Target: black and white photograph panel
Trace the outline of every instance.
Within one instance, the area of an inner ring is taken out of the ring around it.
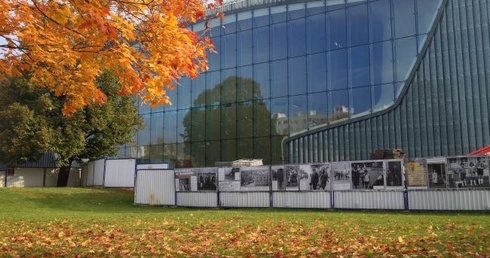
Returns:
[[[240,168],[234,167],[223,167],[218,169],[218,173],[219,189],[221,191],[240,191]]]
[[[285,177],[286,181],[285,182],[287,191],[292,191],[299,190],[299,182],[301,178],[307,176],[305,173],[300,171],[299,165],[287,164],[289,165],[285,165]]]
[[[194,175],[194,171],[191,169],[176,169],[174,173],[175,173],[175,177],[176,191],[191,191],[191,179]]]
[[[404,186],[403,162],[402,160],[397,160],[399,161],[387,161],[385,165],[386,165],[386,187],[391,188],[399,188]]]
[[[273,191],[282,191],[286,190],[286,178],[285,167],[282,165],[273,165],[275,166],[271,166],[271,170],[272,182],[271,186]]]
[[[213,191],[217,190],[217,175],[218,169],[216,168],[198,168],[197,171],[197,182],[198,186],[197,189],[200,190],[213,190]]]
[[[306,175],[302,176],[299,183],[299,189],[302,191],[321,191],[330,190],[330,187],[328,186],[329,180],[329,162],[324,164],[304,164],[300,165],[299,169],[301,174],[305,173]]]
[[[269,187],[270,181],[270,166],[260,166],[258,167],[242,167],[240,172],[241,178],[241,186],[240,191],[267,191],[271,188]]]
[[[442,163],[438,162],[440,163],[429,163],[427,164],[428,176],[429,188],[447,188],[447,184],[446,167],[447,169],[446,162]]]
[[[333,190],[350,190],[351,188],[351,163],[349,162],[334,162],[332,163],[331,164],[331,181],[333,181]]]
[[[469,188],[490,187],[489,177],[490,179],[489,170],[489,158],[485,156],[465,156],[463,157],[455,157],[447,159],[447,165],[448,183],[449,187],[454,188]]]
[[[352,175],[352,189],[384,189],[384,180],[385,174],[384,176],[383,161],[357,161],[351,163]]]

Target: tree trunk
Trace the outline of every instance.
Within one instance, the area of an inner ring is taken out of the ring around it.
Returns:
[[[70,165],[66,165],[62,166],[61,167],[59,171],[57,183],[57,187],[66,187],[68,183],[69,174],[71,169],[71,163]]]

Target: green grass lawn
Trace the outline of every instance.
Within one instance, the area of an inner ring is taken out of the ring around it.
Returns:
[[[138,206],[133,205],[134,194],[131,190],[84,188],[0,188],[0,257],[133,257],[137,256],[152,257],[371,257],[490,257],[490,212],[423,212],[367,211],[296,210],[276,209],[202,209]]]

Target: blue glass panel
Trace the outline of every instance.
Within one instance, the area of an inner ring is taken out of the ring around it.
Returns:
[[[293,20],[288,23],[288,37],[287,42],[289,47],[288,52],[289,50],[289,57],[299,56],[300,55],[304,55],[306,52],[305,35],[306,37],[305,30],[305,21],[304,17],[299,19]],[[282,43],[285,44],[285,42]]]
[[[394,88],[393,84],[384,84],[382,85],[377,85],[373,87],[373,95],[372,93],[373,99],[372,101],[373,105],[373,111],[377,111],[388,108],[390,106],[394,103]]]
[[[328,71],[328,88],[332,90],[337,89],[342,89],[347,88],[347,78],[348,74],[347,63],[347,49],[342,49],[328,53],[327,57],[328,63],[327,67]]]
[[[252,66],[243,66],[245,67],[241,67],[237,68],[237,77],[238,75],[236,88],[237,92],[237,101],[240,102],[249,102],[254,99],[254,87],[252,75]]]
[[[192,84],[191,92],[192,100],[193,103],[191,104],[194,106],[200,106],[205,104],[205,100],[196,103],[196,101],[199,97],[205,90],[206,81],[206,77],[205,74],[200,74],[196,79],[192,80],[191,84]],[[203,95],[201,98],[205,98]]]
[[[372,80],[374,84],[389,83],[393,82],[393,66],[392,41],[386,41],[384,42],[376,43],[372,44],[372,62],[371,66],[372,70]]]
[[[343,120],[349,116],[351,112],[351,110],[349,107],[349,95],[348,90],[344,89],[346,90],[341,90],[331,91],[329,94],[328,104],[331,122],[337,122],[335,121]]]
[[[252,27],[252,12],[250,11],[245,11],[247,12],[242,12],[237,14],[238,31],[242,31],[251,29]]]
[[[345,10],[341,9],[335,11],[327,12],[327,36],[328,48],[333,50],[343,48],[347,46],[346,23],[346,19]]]
[[[209,72],[207,73],[206,74],[206,88],[207,92],[206,101],[206,105],[217,105],[219,104],[220,96],[220,92],[213,89],[219,85],[221,81],[220,74],[220,72]]]
[[[138,113],[141,114],[146,114],[151,112],[151,109],[148,103],[143,103],[141,99],[139,97],[138,99]]]
[[[316,54],[307,56],[307,60],[308,74],[307,72],[308,80],[308,92],[319,92],[327,90],[327,85],[326,76],[327,72],[326,63],[326,57],[325,53]]]
[[[270,123],[271,117],[271,112],[269,111],[270,105],[270,101],[268,100],[258,100],[253,102],[254,107],[253,112],[253,116],[254,136],[269,136],[271,131],[271,121]]]
[[[356,5],[348,8],[347,11],[348,15],[347,20],[348,24],[349,40],[349,45],[352,46],[360,45],[368,43],[368,27],[367,4],[359,4],[361,5]]]
[[[363,46],[355,47],[350,49],[349,64],[349,70],[350,86],[355,87],[369,85],[370,83],[370,69],[369,48],[368,44]]]
[[[288,76],[289,94],[294,95],[303,94],[307,92],[307,86],[306,73],[307,75],[306,66],[306,57],[302,56],[303,57],[292,58],[288,59]]]
[[[221,50],[220,48],[221,44],[221,40],[218,36],[217,38],[213,38],[211,39],[214,45],[214,51],[215,49],[216,53],[211,52],[207,52],[208,64],[210,72],[211,71],[219,70],[221,65]]]
[[[260,63],[262,64],[257,64],[253,66],[254,72],[253,70],[254,82],[257,83],[258,89],[255,90],[259,91],[255,95],[262,97],[260,98],[269,98],[270,96],[270,80],[269,63]]]
[[[310,94],[308,96],[308,103],[309,119],[309,123],[310,127],[328,123],[328,96],[326,92],[320,92],[322,93],[318,93]]]
[[[237,137],[237,126],[236,128],[237,121],[236,106],[237,105],[229,103],[231,104],[226,104],[221,106],[221,139],[233,139]],[[207,121],[207,123],[214,123],[214,122],[210,120],[211,121]]]
[[[221,27],[222,31],[222,35],[225,34],[235,33],[236,31],[236,14],[227,14],[223,20],[222,21],[222,25]]]
[[[191,81],[188,77],[184,77],[179,80],[180,85],[178,87],[177,85],[178,101],[173,105],[178,104],[177,107],[179,109],[187,108],[190,108],[191,102]]]
[[[288,98],[276,98],[271,100],[271,135],[285,135],[289,133],[289,120],[287,115],[288,113]]]
[[[381,0],[377,1],[369,2],[369,18],[370,38],[371,42],[375,42],[389,39],[392,37],[391,22],[391,8],[390,0]]]
[[[210,20],[208,25],[211,29],[208,36],[215,37],[219,37],[221,34],[221,20],[217,19],[213,20]]]
[[[326,47],[326,38],[325,21],[325,17],[324,13],[319,15],[311,16],[307,17],[306,24],[306,32],[307,52],[310,53],[317,53],[315,52],[325,51]]]
[[[182,143],[185,142],[186,138],[184,137],[186,133],[186,121],[190,122],[190,109],[181,109],[183,110],[178,110],[177,119],[177,141],[178,143]],[[163,133],[163,128],[162,131]]]
[[[269,27],[267,26],[268,27],[264,27],[258,28],[253,30],[253,54],[254,62],[256,63],[265,62],[269,61]]]
[[[238,32],[237,37],[238,38],[237,43],[238,65],[247,65],[252,63],[252,56],[253,58],[252,50],[253,52],[252,45],[252,33],[251,29],[246,31]]]
[[[269,25],[269,9],[265,8],[263,9],[259,9],[253,10],[253,15],[254,27],[260,27],[264,26]]]
[[[398,38],[402,37],[411,36],[415,34],[415,19],[414,0],[393,0],[394,26],[395,37]]]
[[[177,112],[175,111],[168,111],[170,112],[165,112],[164,117],[164,143],[168,144],[171,143],[176,143],[177,139],[177,133],[176,135],[177,129]]]
[[[425,0],[418,0],[417,3],[417,14],[418,22],[417,20],[418,32],[419,34],[424,33],[428,33],[429,30],[432,24],[434,19],[437,14],[438,8],[443,0],[433,0],[429,1]]]
[[[229,89],[236,89],[237,79],[237,74],[236,69],[228,69],[222,71],[222,88]],[[235,103],[236,101],[236,90],[232,91],[226,90],[219,90],[221,91],[220,96],[221,94],[221,103],[225,103],[226,104],[231,103]]]
[[[355,114],[362,114],[362,115],[370,113],[371,107],[371,88],[369,87],[360,87],[362,88],[357,88],[351,89],[351,102],[350,100],[351,105],[351,109],[354,115]]]
[[[289,102],[289,132],[291,133],[298,132],[304,130],[308,128],[308,114],[307,110],[308,106],[307,97],[306,95],[301,95],[295,96],[290,97]]]
[[[396,80],[399,81],[405,80],[408,76],[414,63],[416,59],[417,53],[417,48],[416,41],[415,37],[410,37],[406,38],[400,39],[395,40],[396,58],[395,57],[396,67]]]
[[[235,67],[236,65],[236,60],[237,56],[236,49],[236,34],[230,34],[222,37],[221,51],[221,55],[222,68],[228,68]]]
[[[286,21],[287,17],[286,6],[276,6],[270,8],[271,16],[271,23],[281,23]]]
[[[206,136],[205,140],[219,140],[221,136],[221,118],[222,116],[221,111],[221,106],[217,105],[213,105],[206,108],[205,114],[206,124],[206,128],[205,130]]]
[[[277,97],[286,96],[288,92],[288,82],[287,78],[288,78],[287,60],[283,60],[279,61],[271,62],[271,95],[273,98]]]
[[[163,142],[163,123],[164,121],[163,112],[159,112],[157,113],[152,113],[151,116],[151,144],[162,144]],[[148,126],[150,125],[145,125]]]
[[[282,59],[287,57],[287,28],[286,23],[281,23],[277,24],[271,25],[271,40],[270,44],[271,52],[271,59],[274,60]]]

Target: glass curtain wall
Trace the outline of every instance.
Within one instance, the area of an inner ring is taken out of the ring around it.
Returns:
[[[442,0],[346,0],[328,1],[287,2],[273,6],[256,6],[243,11],[237,10],[227,13],[225,19],[211,23],[212,29],[208,32],[219,54],[208,54],[210,70],[193,80],[183,78],[176,90],[168,92],[174,105],[151,109],[145,106],[140,106],[140,113],[144,118],[146,127],[137,134],[137,146],[124,146],[120,151],[120,156],[134,157],[152,162],[168,161],[174,167],[196,167],[213,166],[218,161],[230,161],[242,158],[252,158],[263,159],[264,164],[283,164],[281,142],[286,137],[327,124],[332,124],[385,109],[394,103],[415,61]],[[204,24],[195,24],[192,30],[203,31]]]

